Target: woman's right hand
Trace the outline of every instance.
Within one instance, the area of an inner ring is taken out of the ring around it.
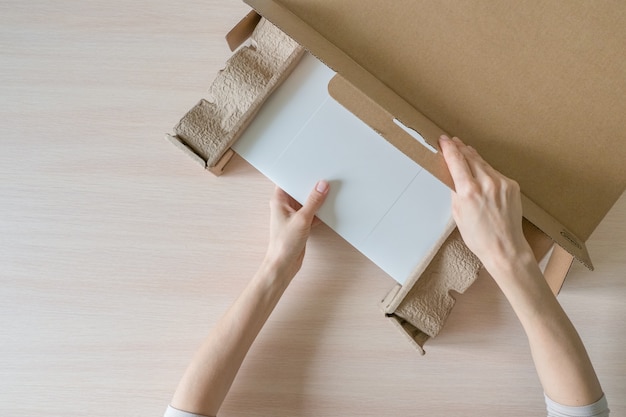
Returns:
[[[455,190],[452,195],[452,212],[458,228],[467,246],[481,261],[487,270],[493,274],[497,268],[510,265],[517,259],[532,252],[523,234],[522,227],[522,210],[519,184],[501,174],[483,160],[474,148],[466,145],[458,138],[451,139],[443,135],[439,142],[455,186]]]

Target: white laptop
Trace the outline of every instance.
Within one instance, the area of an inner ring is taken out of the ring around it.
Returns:
[[[450,191],[446,186],[397,149],[329,96],[327,85],[335,73],[311,55],[306,53],[293,72],[276,90],[263,106],[253,121],[233,147],[236,152],[298,201],[303,202],[319,179],[329,180],[331,187],[329,196],[317,216],[398,282],[403,284],[414,268],[430,250],[444,232],[451,216]]]

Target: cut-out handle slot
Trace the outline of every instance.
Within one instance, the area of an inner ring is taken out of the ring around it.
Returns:
[[[406,126],[402,122],[395,118],[394,117],[393,122],[401,128],[412,137],[418,141],[430,151],[436,154],[438,150],[427,142],[425,140],[418,132],[411,128]]]

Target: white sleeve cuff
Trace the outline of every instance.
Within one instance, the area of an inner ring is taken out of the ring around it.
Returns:
[[[164,415],[164,417],[207,417],[202,415],[191,413],[177,409],[169,405]]]
[[[544,394],[548,413],[548,417],[608,417],[610,412],[607,401],[604,395],[596,402],[592,404],[583,406],[566,406],[555,402],[546,395]]]

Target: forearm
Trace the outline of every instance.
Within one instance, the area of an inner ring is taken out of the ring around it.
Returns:
[[[577,332],[550,289],[530,252],[525,252],[516,260],[494,269],[493,274],[519,319],[527,335],[534,362],[545,393],[553,400],[565,405],[577,406],[591,404],[602,397],[602,390],[584,346]]]
[[[195,355],[182,378],[172,400],[172,406],[187,411],[210,416],[216,415],[250,347],[291,280],[291,276],[281,273],[270,262],[264,262],[244,291],[211,331]]]
[[[602,397],[601,388],[584,347],[576,331],[549,288],[523,235],[522,222],[522,204],[519,184],[498,172],[483,159],[474,148],[467,146],[459,139],[441,136],[440,145],[454,183],[455,190],[452,200],[453,215],[463,238],[467,245],[478,257],[500,287],[512,306],[526,332],[537,371],[546,394],[553,400],[565,405],[573,406],[591,404]]]

